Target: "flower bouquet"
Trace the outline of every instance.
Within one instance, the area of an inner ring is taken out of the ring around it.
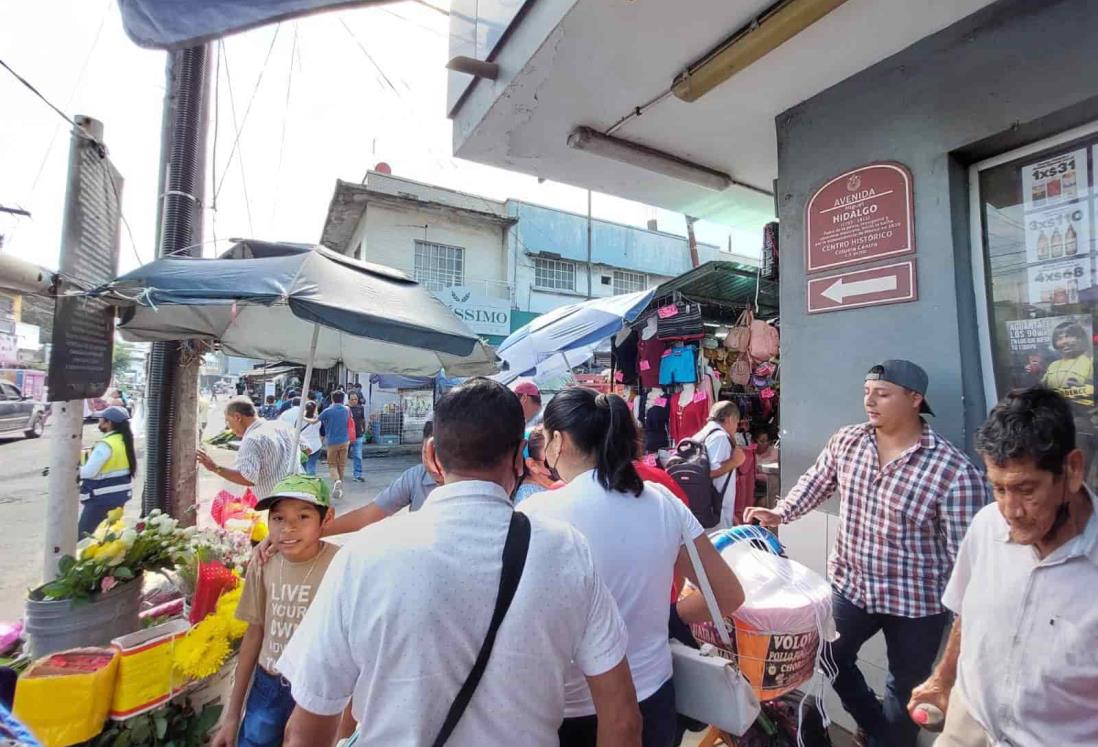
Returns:
[[[140,519],[125,518],[120,507],[110,512],[91,537],[85,538],[78,544],[75,557],[66,555],[59,560],[59,577],[31,592],[30,597],[34,601],[88,600],[98,593],[107,592],[119,585],[133,580],[146,570],[155,571],[173,567],[185,558],[188,540],[195,533],[193,528],[179,529],[177,520],[157,510]]]
[[[242,576],[252,551],[247,535],[218,527],[193,531],[186,537],[178,557],[176,568],[169,574],[172,580],[187,599],[193,599],[196,588],[199,571],[203,564],[217,563]]]

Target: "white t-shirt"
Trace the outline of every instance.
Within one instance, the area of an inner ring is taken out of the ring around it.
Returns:
[[[693,539],[705,531],[687,507],[660,485],[648,482],[640,496],[606,490],[598,482],[593,470],[578,476],[562,488],[537,494],[526,499],[518,509],[533,517],[563,520],[578,529],[588,540],[598,573],[617,603],[629,634],[628,658],[639,701],[644,700],[656,692],[672,676],[672,660],[668,640],[669,593],[673,582],[673,569],[681,545],[684,530]],[[566,692],[566,717],[592,715],[595,711],[586,682],[578,670],[572,670]]]
[[[353,697],[353,714],[359,723],[360,744],[413,747],[430,744],[473,665],[487,631],[499,585],[502,551],[512,510],[508,494],[496,483],[467,481],[435,487],[420,511],[398,515],[360,531],[334,558],[309,609],[279,661],[278,669],[291,684],[294,701],[310,713],[337,715]],[[611,596],[599,578],[587,542],[572,526],[531,516],[531,538],[525,566],[514,599],[500,627],[484,676],[446,747],[482,747],[486,745],[558,746],[558,728],[564,715],[564,682],[574,660],[589,677],[603,674],[619,664],[626,653],[627,632]],[[669,581],[663,589],[665,641]]]
[[[995,502],[985,507],[975,516],[960,546],[953,572],[942,599],[945,606],[960,616],[962,630],[957,685],[972,715],[996,745],[1098,745],[1098,607],[1093,598],[1098,585],[1098,499],[1087,489],[1095,510],[1083,532],[1041,560],[1031,546],[1019,545],[1009,540],[1009,527]]]
[[[721,468],[726,461],[733,456],[733,447],[728,433],[716,423],[710,422],[691,438],[692,440],[703,441],[706,447],[710,463],[710,469],[714,471]],[[734,503],[736,494],[735,471],[721,477],[713,478],[713,483],[716,490],[723,495],[726,503],[730,498]]]

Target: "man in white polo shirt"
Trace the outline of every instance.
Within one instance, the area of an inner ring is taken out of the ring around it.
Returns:
[[[503,588],[501,562],[514,514],[511,497],[523,472],[523,414],[518,399],[502,385],[486,379],[474,379],[445,393],[435,405],[433,439],[426,445],[425,462],[444,479],[420,509],[365,527],[334,559],[309,610],[277,665],[290,684],[296,708],[287,728],[285,744],[292,747],[332,744],[343,709],[351,702],[360,745],[411,747],[434,744],[486,642],[495,603]],[[504,612],[482,676],[446,744],[450,747],[509,745],[556,747],[564,711],[565,677],[574,661],[584,673],[592,692],[600,724],[600,747],[640,747],[640,715],[626,657],[627,633],[615,603],[595,571],[590,549],[582,535],[566,524],[530,516],[529,547],[510,606]]]
[[[741,414],[737,404],[730,401],[721,401],[712,405],[707,424],[698,432],[690,438],[705,445],[710,465],[710,474],[715,490],[723,497],[721,513],[721,526],[725,528],[733,526],[736,522],[735,509],[737,494],[736,487],[736,471],[745,461],[745,454],[732,440],[737,430]]]
[[[942,602],[957,615],[944,656],[929,680],[914,690],[908,707],[915,722],[921,722],[919,704],[931,704],[946,713],[944,731],[936,747],[1036,747],[1098,745],[1098,537],[1095,495],[1084,483],[1084,455],[1075,445],[1076,434],[1071,407],[1059,394],[1041,387],[1012,393],[997,405],[977,434],[977,448],[984,458],[996,502],[977,513],[962,543]]]

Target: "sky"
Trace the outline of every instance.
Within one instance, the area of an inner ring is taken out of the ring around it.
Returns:
[[[586,213],[586,190],[451,157],[451,125],[445,114],[449,18],[414,2],[399,2],[380,7],[331,13],[264,27],[225,39],[214,51],[215,82],[212,101],[203,253],[209,256],[226,248],[230,236],[313,243],[319,239],[336,178],[359,183],[376,163],[386,161],[396,175],[498,199],[514,198],[579,213]],[[166,53],[138,48],[123,33],[116,0],[0,0],[0,57],[66,113],[88,115],[104,122],[104,139],[124,181],[120,271],[125,271],[154,258],[157,175]],[[70,126],[4,70],[0,68],[0,205],[28,209],[30,218],[0,213],[3,251],[51,269],[57,266]],[[594,216],[640,227],[655,217],[661,230],[685,234],[683,216],[597,192],[592,200]],[[697,225],[698,240],[727,248],[730,236],[735,252],[758,257],[761,235],[702,222]]]

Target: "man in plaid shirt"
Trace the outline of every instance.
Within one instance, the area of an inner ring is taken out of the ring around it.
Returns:
[[[770,527],[798,519],[838,492],[840,499],[840,530],[828,566],[833,588],[833,611],[839,638],[831,648],[838,673],[833,685],[845,708],[859,724],[862,743],[873,747],[914,747],[918,729],[905,710],[912,688],[929,675],[950,616],[940,602],[959,546],[974,515],[992,499],[983,475],[964,455],[926,424],[921,414],[934,415],[925,399],[929,379],[922,368],[906,360],[889,360],[871,369],[865,380],[864,403],[869,422],[840,429],[830,440],[813,467],[803,475],[789,495],[773,509],[751,508],[744,517]],[[884,634],[888,652],[889,674],[883,707],[857,667],[858,651],[877,631]]]

